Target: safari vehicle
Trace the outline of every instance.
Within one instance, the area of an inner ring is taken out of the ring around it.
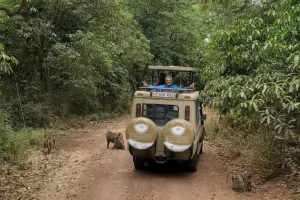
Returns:
[[[141,87],[135,92],[133,97],[132,114],[132,119],[127,126],[126,131],[126,138],[128,142],[128,149],[133,158],[134,165],[136,169],[142,169],[147,161],[152,161],[159,163],[164,163],[170,160],[177,160],[187,165],[189,171],[195,172],[197,169],[197,161],[199,156],[202,152],[204,136],[205,132],[204,125],[205,116],[202,112],[202,105],[203,101],[199,98],[199,91],[190,89],[184,89]],[[176,73],[185,73],[188,78],[188,84],[191,84],[194,80],[196,69],[190,67],[168,66],[149,66],[149,70],[163,71],[167,71],[172,74]],[[181,76],[178,78],[181,80]]]

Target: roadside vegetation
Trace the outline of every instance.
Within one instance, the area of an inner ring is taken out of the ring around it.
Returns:
[[[298,1],[285,0],[277,3],[273,1],[251,6],[228,26],[214,34],[208,46],[205,56],[206,63],[205,68],[206,85],[202,95],[211,101],[206,104],[218,111],[220,115],[224,115],[226,124],[232,135],[236,134],[248,143],[257,145],[262,148],[258,157],[260,164],[264,163],[268,170],[267,175],[272,176],[287,168],[291,169],[295,176],[299,176],[299,167],[300,121],[299,115],[300,109],[300,100],[299,96],[300,84],[300,65],[299,61],[300,53],[299,39],[300,11],[300,5]],[[252,142],[252,138],[256,138],[257,142]],[[208,78],[214,76],[214,81]]]
[[[237,13],[233,16],[229,16],[231,23],[215,32],[210,39],[204,55],[204,73],[205,87],[201,95],[209,100],[206,105],[216,110],[221,117],[212,127],[211,138],[224,148],[230,150],[233,158],[246,157],[251,163],[250,167],[256,166],[261,172],[262,177],[270,178],[285,174],[287,179],[295,181],[299,184],[300,173],[300,120],[299,116],[300,110],[300,101],[299,97],[300,83],[299,75],[300,65],[299,61],[300,53],[299,41],[300,37],[300,17],[300,5],[298,1],[288,0],[281,1],[252,1],[252,4],[246,2],[239,8],[235,8],[235,1],[227,2],[226,12]],[[245,160],[240,163],[247,164]],[[224,20],[229,19],[225,15]]]
[[[300,92],[300,6],[298,0],[234,0],[224,1],[196,0],[192,1],[176,0],[159,1],[133,0],[112,1],[98,0],[91,0],[88,4],[79,0],[0,0],[0,159],[15,163],[22,162],[26,157],[27,149],[42,139],[45,130],[55,128],[64,121],[75,122],[106,119],[128,112],[132,93],[147,76],[146,68],[150,64],[191,66],[200,69],[196,84],[207,106],[217,111],[222,117],[222,121],[215,124],[209,139],[213,141],[224,139],[230,147],[239,144],[245,148],[249,155],[254,155],[253,164],[259,164],[266,178],[288,173],[292,179],[299,179],[300,153]]]

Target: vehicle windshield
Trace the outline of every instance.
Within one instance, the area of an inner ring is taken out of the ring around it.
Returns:
[[[157,104],[143,104],[143,107],[142,116],[150,119],[158,126],[163,126],[169,121],[173,119],[175,119],[179,117],[179,107],[176,105]]]

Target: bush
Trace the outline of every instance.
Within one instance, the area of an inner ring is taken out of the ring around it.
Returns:
[[[30,129],[25,129],[17,131],[13,130],[8,119],[8,115],[6,111],[4,109],[0,109],[1,113],[0,118],[0,160],[10,162],[16,164],[23,162],[27,155],[27,151],[31,145],[36,145],[40,144],[40,142],[43,136],[43,131],[36,130],[34,131]]]
[[[262,129],[252,130],[254,129],[247,129],[244,125],[240,124],[241,121],[237,119],[233,114],[230,114],[225,117],[219,122],[218,117],[214,114],[210,114],[212,119],[208,121],[206,128],[207,134],[206,138],[212,142],[221,149],[222,156],[230,159],[240,165],[247,166],[250,168],[246,170],[256,171],[254,172],[262,178],[269,179],[277,176],[280,174],[291,174],[299,172],[300,158],[300,148],[297,148],[294,144],[290,144],[280,137],[276,137],[274,132]]]

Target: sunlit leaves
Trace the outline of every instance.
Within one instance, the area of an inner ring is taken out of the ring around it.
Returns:
[[[4,48],[2,44],[0,42],[0,72],[8,73],[9,74],[13,71],[11,67],[13,65],[17,65],[18,63],[18,62],[14,57],[6,55],[4,51]]]
[[[299,60],[300,56],[299,55],[295,55],[294,58],[294,65],[295,67],[299,65]]]

